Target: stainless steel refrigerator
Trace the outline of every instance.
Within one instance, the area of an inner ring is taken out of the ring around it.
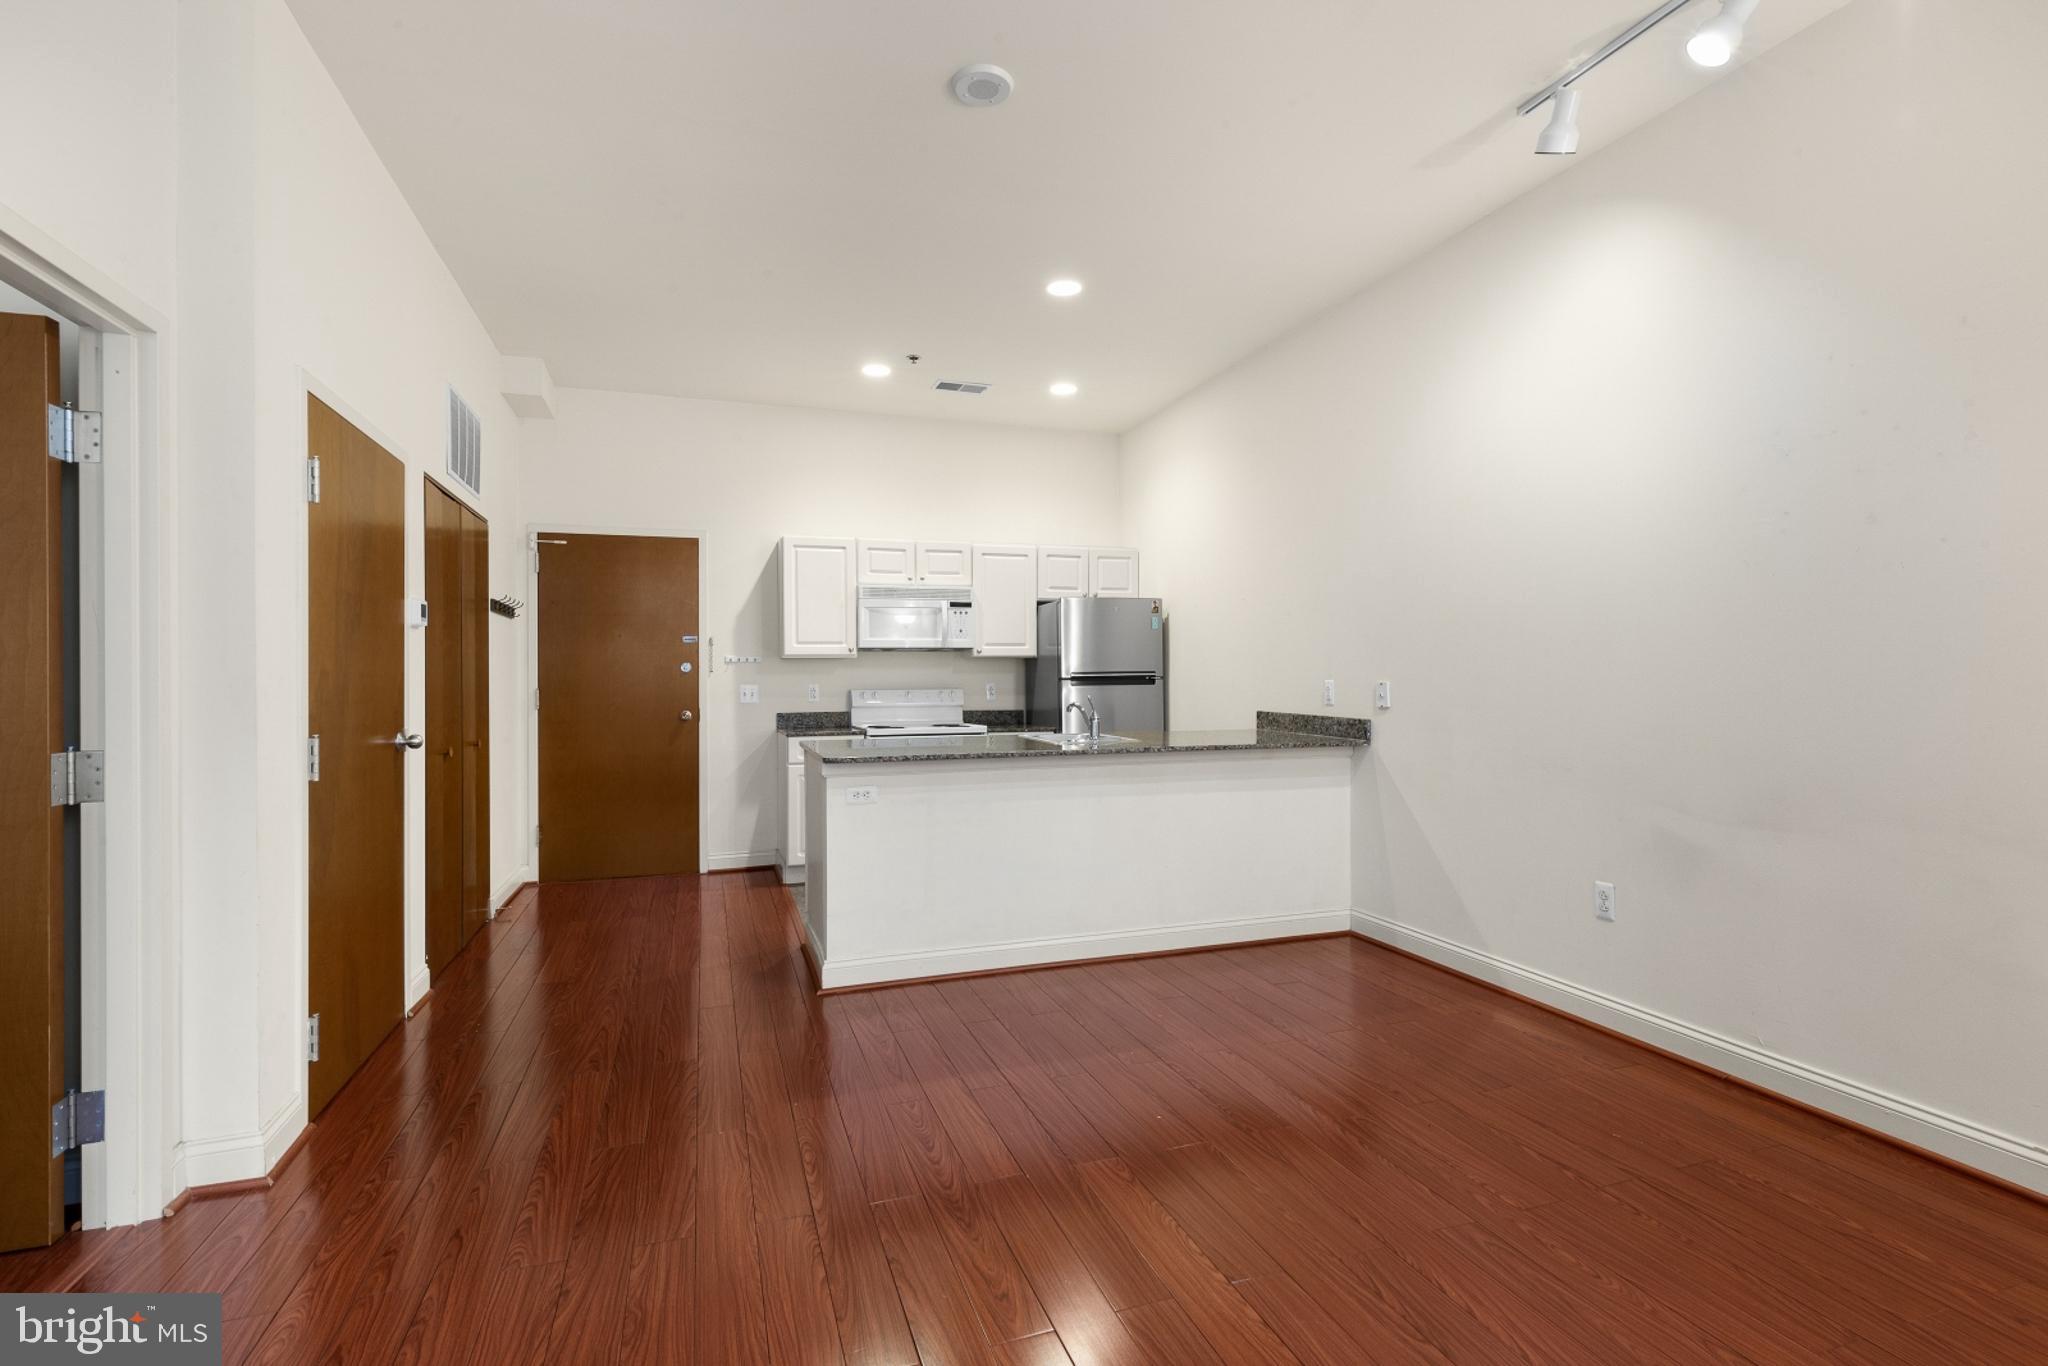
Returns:
[[[1099,710],[1101,733],[1161,732],[1167,728],[1164,618],[1159,599],[1076,597],[1041,603],[1038,609],[1038,652],[1026,674],[1026,717],[1034,729],[1073,732],[1086,731],[1088,722],[1069,703]]]

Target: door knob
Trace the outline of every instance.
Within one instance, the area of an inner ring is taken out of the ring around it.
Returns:
[[[401,732],[388,743],[412,750],[420,749],[425,744],[422,734]]]
[[[692,710],[686,709],[680,712],[679,719],[684,722],[689,722],[694,720],[694,714]]]

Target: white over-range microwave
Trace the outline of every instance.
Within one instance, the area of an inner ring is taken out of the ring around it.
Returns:
[[[970,601],[938,595],[929,588],[910,586],[866,586],[859,588],[857,639],[858,649],[966,649],[972,647],[973,609]]]

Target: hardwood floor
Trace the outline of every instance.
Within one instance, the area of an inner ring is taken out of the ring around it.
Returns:
[[[1091,1363],[1628,1362],[2038,1363],[2048,1359],[2048,1208],[1355,939],[1335,938],[814,997],[782,890],[763,874],[551,886],[522,896],[458,957],[428,1001],[344,1088],[272,1189],[191,1203],[174,1218],[0,1259],[0,1289],[222,1291],[229,1362]]]

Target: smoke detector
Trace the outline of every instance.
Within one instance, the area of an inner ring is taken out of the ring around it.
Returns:
[[[1014,90],[1014,81],[1010,74],[1002,68],[991,64],[974,64],[962,68],[953,75],[951,85],[954,94],[961,103],[971,106],[989,106],[1003,103]]]

